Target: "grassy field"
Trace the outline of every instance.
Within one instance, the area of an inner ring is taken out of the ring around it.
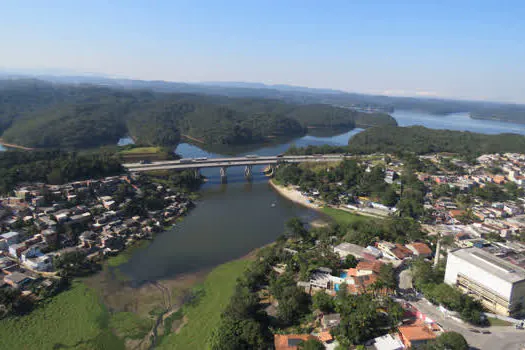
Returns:
[[[162,151],[160,147],[134,147],[134,148],[122,150],[120,153],[124,155],[135,155],[148,154],[152,154],[157,153]]]
[[[214,328],[218,323],[222,311],[229,301],[232,295],[237,278],[241,276],[243,272],[249,264],[249,260],[244,259],[231,262],[221,265],[213,270],[207,277],[203,285],[205,293],[201,300],[194,306],[185,307],[183,311],[184,316],[187,320],[187,324],[182,328],[178,334],[171,334],[165,337],[158,348],[165,349],[206,349],[208,340]]]
[[[111,332],[109,326],[110,316],[108,311],[99,302],[97,295],[83,284],[76,281],[69,290],[59,294],[44,305],[39,307],[27,316],[7,319],[0,321],[0,349],[53,349],[73,347],[80,349],[124,349],[124,343]]]
[[[490,324],[490,326],[509,326],[513,325],[512,323],[502,320],[496,318],[488,317],[488,320]]]
[[[147,319],[141,318],[134,313],[130,312],[120,312],[115,314],[110,317],[109,326],[119,337],[130,339],[141,339],[146,336],[153,326],[155,321],[151,319]]]
[[[330,217],[337,223],[341,225],[347,225],[351,224],[355,222],[360,222],[374,220],[372,218],[351,213],[345,211],[332,208],[328,207],[322,207],[322,212]]]

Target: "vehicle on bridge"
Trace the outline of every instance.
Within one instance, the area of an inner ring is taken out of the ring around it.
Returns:
[[[191,158],[182,158],[184,159],[180,159],[180,163],[186,164],[188,163],[192,163],[194,160]]]
[[[141,160],[140,159],[139,164],[151,164],[151,160]]]
[[[195,161],[205,161],[209,159],[206,157],[199,157],[201,158],[196,158]]]
[[[258,155],[246,155],[245,158],[258,158]]]

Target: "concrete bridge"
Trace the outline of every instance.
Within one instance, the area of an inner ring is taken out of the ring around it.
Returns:
[[[273,175],[276,166],[280,164],[287,163],[318,162],[340,161],[350,156],[346,154],[334,154],[330,155],[318,155],[296,156],[248,156],[224,158],[187,158],[178,160],[166,161],[162,161],[147,163],[143,162],[122,164],[130,172],[143,172],[157,170],[195,170],[195,176],[200,176],[200,169],[207,168],[219,168],[221,177],[226,178],[227,174],[227,168],[243,166],[245,169],[244,173],[247,178],[252,177],[252,167],[258,165],[265,166],[269,166],[271,170],[270,174]]]

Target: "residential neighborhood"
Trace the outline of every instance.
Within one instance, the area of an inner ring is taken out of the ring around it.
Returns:
[[[59,257],[73,253],[79,253],[90,262],[96,263],[105,257],[115,255],[140,240],[152,238],[153,234],[173,224],[190,209],[193,204],[186,194],[174,192],[166,186],[150,183],[134,175],[125,175],[67,183],[63,185],[31,184],[20,186],[14,191],[14,196],[0,198],[0,288],[13,288],[21,291],[27,298],[40,289],[52,289],[60,279],[55,263]],[[148,199],[155,196],[155,201]]]
[[[332,310],[327,314],[319,310],[307,327],[304,323],[298,328],[311,330],[307,333],[275,334],[275,349],[297,349],[300,342],[318,340],[327,350],[346,344],[341,342],[341,327],[336,332],[333,325],[348,317],[333,310],[341,307],[341,294],[358,296],[369,295],[387,315],[390,310],[384,305],[386,297],[394,301],[403,309],[403,316],[397,318],[398,324],[392,323],[388,332],[363,342],[368,349],[396,349],[417,348],[436,340],[442,334],[452,331],[461,333],[472,345],[488,343],[493,323],[501,322],[507,325],[509,331],[516,330],[515,347],[521,340],[525,345],[525,337],[521,332],[525,310],[525,214],[525,154],[499,154],[485,155],[469,162],[448,154],[421,156],[413,160],[416,179],[411,185],[406,180],[406,163],[392,155],[377,154],[362,158],[356,157],[356,167],[364,168],[363,179],[375,172],[374,167],[383,167],[384,181],[402,197],[408,186],[422,190],[421,204],[424,209],[419,215],[411,215],[419,224],[423,234],[415,240],[398,237],[387,241],[388,232],[362,240],[368,228],[362,224],[355,226],[356,233],[342,236],[336,232],[322,239],[318,237],[314,244],[305,242],[305,235],[289,239],[283,247],[283,253],[291,256],[273,267],[273,272],[280,276],[286,276],[287,272],[294,271],[296,286],[312,297],[314,305],[318,294],[325,294],[333,298]],[[395,206],[385,204],[384,198],[360,193],[359,187],[353,192],[340,190],[348,180],[337,177],[338,168],[328,164],[327,168],[315,173],[316,180],[305,183],[301,178],[313,178],[306,167],[297,171],[286,170],[286,176],[276,178],[291,191],[296,190],[307,202],[373,218],[383,217],[386,223],[401,214],[400,200]],[[264,293],[266,302],[274,300],[265,310],[273,317],[278,317],[279,298],[271,299],[271,287]],[[389,284],[384,265],[393,271],[395,284]],[[423,270],[433,275],[428,282],[422,282]],[[303,272],[302,263],[309,265],[308,274]],[[331,252],[338,258],[336,264],[332,262]],[[325,261],[327,266],[318,266],[318,261]],[[446,300],[447,294],[458,302]],[[388,162],[381,161],[387,157],[392,159]]]

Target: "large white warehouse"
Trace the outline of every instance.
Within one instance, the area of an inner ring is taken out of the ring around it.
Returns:
[[[525,269],[522,268],[479,248],[473,247],[472,248],[460,249],[449,252],[447,262],[445,276],[445,283],[459,287],[463,291],[480,300],[487,309],[492,312],[504,315],[512,315],[518,312],[524,307],[525,297]]]

